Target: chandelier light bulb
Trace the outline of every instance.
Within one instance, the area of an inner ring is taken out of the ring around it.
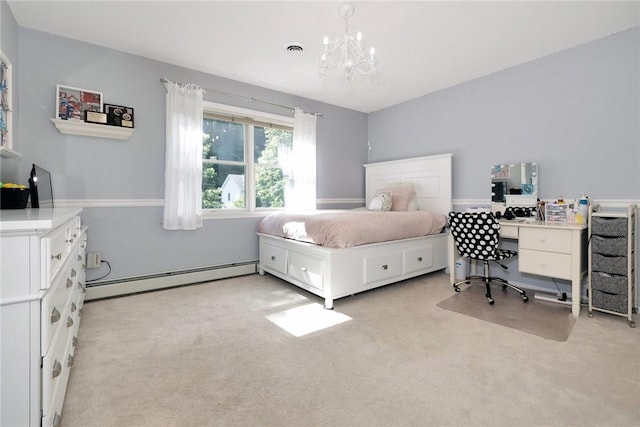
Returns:
[[[344,18],[345,24],[345,32],[343,36],[332,39],[325,35],[323,39],[323,52],[320,59],[319,73],[321,77],[325,77],[328,71],[334,71],[342,75],[347,81],[351,81],[356,73],[367,75],[376,71],[376,62],[374,56],[376,50],[372,47],[368,50],[369,54],[367,56],[367,50],[362,40],[363,38],[362,32],[357,31],[355,36],[349,32],[348,23],[348,19],[355,13],[355,6],[351,3],[347,2],[342,4],[339,8],[339,14]]]

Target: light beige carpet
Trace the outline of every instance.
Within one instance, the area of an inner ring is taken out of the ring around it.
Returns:
[[[189,427],[228,426],[291,427],[518,426],[624,427],[640,425],[640,328],[631,329],[623,318],[598,313],[589,319],[584,309],[567,341],[551,340],[440,308],[437,304],[454,294],[446,275],[439,272],[335,301],[335,316],[315,309],[322,300],[274,277],[254,275],[88,303],[84,307],[75,356],[62,415],[62,427]],[[299,324],[309,314],[320,328],[315,331],[284,328],[287,319]]]
[[[505,326],[548,339],[559,341],[567,341],[575,323],[575,319],[571,312],[571,306],[535,300],[533,292],[528,292],[529,301],[525,303],[519,294],[509,289],[504,290],[499,286],[492,286],[491,293],[495,301],[493,305],[489,304],[485,295],[485,284],[474,284],[469,286],[461,287],[461,292],[454,294],[436,305],[439,307],[489,322]]]

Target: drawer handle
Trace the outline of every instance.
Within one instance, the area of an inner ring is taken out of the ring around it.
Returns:
[[[72,268],[71,271],[70,277],[71,275],[71,277],[75,277],[77,275],[77,271],[76,270]]]
[[[68,328],[72,326],[73,326],[74,322],[72,318],[69,315],[66,322],[66,325]]]
[[[76,347],[77,346],[77,342],[78,340],[76,336],[75,335],[72,339],[72,347]]]
[[[72,303],[71,307],[71,311],[72,313],[76,311],[77,309],[77,305],[74,303]]]
[[[73,365],[74,357],[73,355],[68,355],[67,363],[67,367],[71,367]]]
[[[52,378],[54,378],[58,377],[61,373],[62,367],[60,363],[56,360],[55,359],[52,370]]]
[[[277,260],[276,259],[276,256],[273,256],[272,254],[271,259],[273,261]]]
[[[423,257],[418,257],[417,260],[418,262],[422,262],[423,261]]]
[[[66,281],[66,288],[68,288],[72,286],[73,285],[73,281],[69,278],[67,278]]]
[[[388,265],[386,264],[384,265],[382,265],[382,270],[386,270],[388,269]]]
[[[66,243],[72,244],[74,240],[74,238],[69,238],[71,239],[66,240]]]
[[[56,412],[54,415],[52,422],[51,427],[59,427],[61,424],[61,416]]]
[[[81,255],[78,255],[77,257],[77,261],[82,261],[83,259]]]
[[[51,258],[54,259],[61,260],[62,255],[63,254],[59,253],[56,255],[52,255]]]
[[[307,272],[307,267],[302,266],[301,269],[301,271],[306,272]]]
[[[52,324],[56,322],[60,319],[61,313],[54,307],[51,313],[50,319],[50,323],[52,323]]]

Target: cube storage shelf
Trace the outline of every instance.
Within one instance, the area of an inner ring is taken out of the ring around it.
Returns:
[[[629,205],[625,210],[599,210],[597,206],[590,208],[589,215],[589,317],[593,316],[593,310],[626,317],[631,327],[636,327],[632,316],[635,312],[637,275],[636,263],[637,253],[637,205]]]

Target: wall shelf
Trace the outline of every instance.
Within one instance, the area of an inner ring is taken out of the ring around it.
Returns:
[[[18,152],[14,151],[13,150],[6,147],[0,147],[0,157],[9,158],[20,158],[21,156]]]
[[[135,129],[113,126],[89,123],[78,121],[64,120],[56,118],[52,118],[51,120],[60,133],[72,135],[76,135],[97,137],[114,139],[127,140],[130,138]]]

